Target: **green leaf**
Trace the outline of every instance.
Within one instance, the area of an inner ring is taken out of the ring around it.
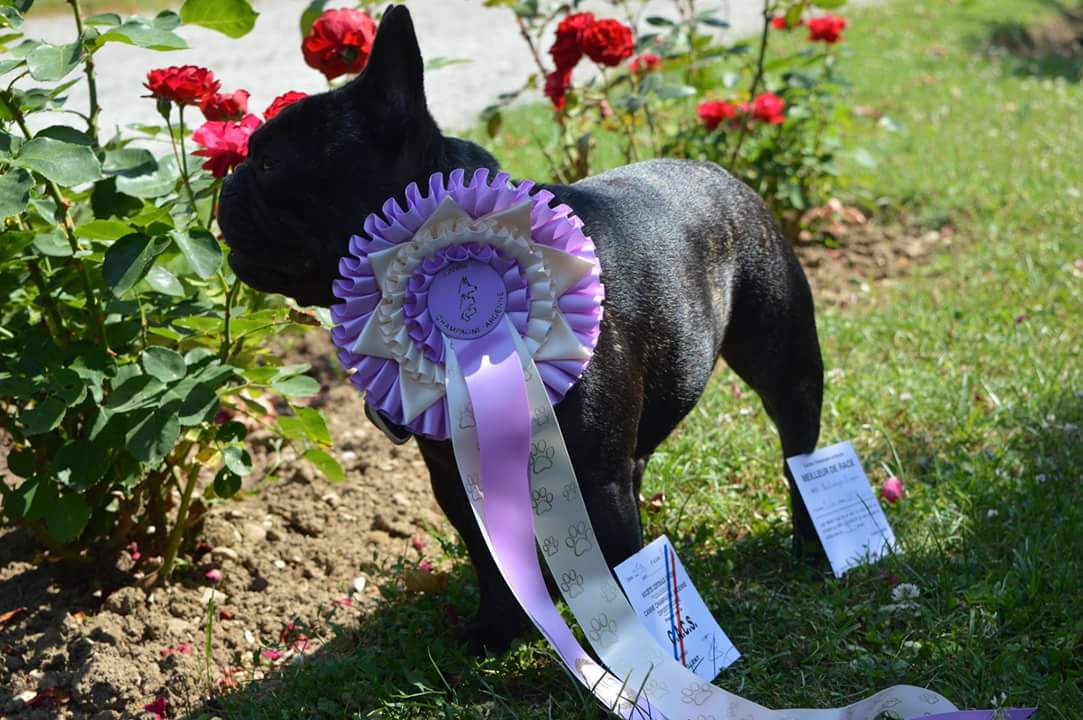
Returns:
[[[117,191],[134,197],[150,199],[159,197],[173,191],[180,176],[175,159],[170,155],[166,155],[151,164],[144,164],[125,170],[116,170],[116,187]]]
[[[299,417],[282,416],[277,419],[277,433],[289,440],[299,442],[307,438],[307,431],[303,423]]]
[[[812,5],[824,9],[833,9],[841,7],[847,3],[847,0],[812,0]]]
[[[198,333],[214,333],[221,330],[223,326],[223,321],[217,318],[202,316],[188,316],[173,320],[173,325],[184,329],[191,330]]]
[[[78,66],[82,58],[82,50],[81,43],[77,41],[66,45],[55,46],[43,43],[30,52],[26,60],[31,77],[38,81],[49,82],[60,80]]]
[[[315,442],[326,445],[332,445],[332,439],[323,416],[317,409],[305,407],[296,409],[297,414],[305,430],[307,437]]]
[[[100,26],[110,26],[119,25],[122,21],[121,16],[115,13],[109,12],[94,15],[88,18],[84,22],[85,25]]]
[[[25,61],[20,58],[10,58],[8,59],[0,60],[0,77],[15,69],[21,66]]]
[[[118,220],[106,219],[102,220],[94,220],[74,228],[74,232],[77,237],[95,240],[115,240],[126,235],[133,233],[133,228],[128,224]]]
[[[97,484],[108,470],[109,450],[105,443],[91,441],[84,439],[78,439],[64,445],[57,454],[53,462],[54,468],[58,476],[65,485],[80,490],[85,490]]]
[[[305,375],[298,375],[292,377],[281,379],[277,379],[272,382],[272,388],[281,394],[288,397],[308,397],[317,394],[320,389],[320,384],[314,379]]]
[[[180,437],[181,425],[177,415],[180,403],[172,399],[154,410],[144,410],[129,429],[127,441],[128,449],[132,456],[152,466],[157,466],[172,449]]]
[[[57,228],[45,233],[40,233],[35,235],[33,241],[33,246],[41,253],[45,255],[57,257],[67,257],[73,255],[73,250],[64,232]]]
[[[210,232],[199,228],[193,228],[186,232],[178,230],[172,233],[172,237],[196,274],[202,279],[208,279],[214,276],[221,266],[223,256],[219,243]]]
[[[126,147],[114,150],[107,151],[102,167],[103,174],[108,176],[115,175],[122,175],[132,177],[150,172],[154,172],[157,168],[157,162],[152,154],[147,149]]]
[[[184,39],[169,29],[165,29],[140,17],[132,17],[100,36],[96,43],[99,47],[109,42],[119,42],[150,49],[163,51],[187,49],[188,45]]]
[[[179,397],[182,403],[178,413],[178,420],[184,426],[193,426],[213,418],[220,406],[220,402],[213,388],[208,383],[195,383],[189,384],[185,381],[169,391],[170,397]]]
[[[470,59],[466,58],[454,58],[440,56],[429,59],[425,62],[424,71],[428,72],[438,70],[442,68],[459,64],[464,64],[474,62]]]
[[[24,169],[14,169],[0,176],[0,217],[6,217],[21,214],[29,204],[29,195],[34,183],[30,174]]]
[[[50,397],[36,404],[33,408],[21,412],[20,419],[26,427],[26,435],[36,435],[48,432],[58,427],[66,414],[67,406],[62,400],[54,397]]]
[[[239,476],[245,476],[251,473],[252,469],[252,461],[247,451],[242,448],[235,446],[227,446],[222,452],[224,465],[233,473]]]
[[[647,24],[660,27],[671,27],[675,25],[673,21],[667,18],[659,16],[648,16],[646,19]]]
[[[240,476],[231,472],[228,468],[222,467],[216,475],[213,482],[213,488],[216,495],[221,498],[229,498],[236,494],[241,488],[242,480]]]
[[[258,16],[247,0],[185,0],[180,10],[181,21],[186,24],[198,25],[221,33],[233,38],[239,38],[251,31]]]
[[[71,407],[77,405],[83,401],[87,394],[87,385],[81,376],[73,370],[68,368],[60,368],[50,372],[48,383],[50,392]]]
[[[336,483],[340,483],[345,481],[345,472],[335,458],[325,451],[318,448],[310,448],[302,456],[307,460],[331,482]]]
[[[24,144],[15,160],[16,164],[39,173],[48,179],[66,187],[70,187],[102,178],[100,162],[89,147],[61,141],[46,137],[35,137]]]
[[[13,28],[17,28],[21,27],[23,20],[22,16],[15,8],[7,6],[0,6],[0,25],[6,25]]]
[[[164,383],[169,383],[182,379],[186,373],[186,363],[180,353],[164,347],[152,346],[142,352],[142,365],[147,374]]]
[[[302,14],[300,20],[300,29],[302,37],[306,37],[310,33],[312,25],[322,12],[327,3],[327,0],[313,0],[308,5]]]
[[[0,160],[9,161],[16,155],[21,144],[20,139],[16,136],[9,134],[0,128]]]
[[[217,441],[224,442],[243,441],[247,436],[247,428],[240,422],[231,420],[219,426],[215,436]]]
[[[152,289],[163,294],[173,297],[184,297],[186,294],[184,287],[175,275],[165,268],[159,265],[153,265],[147,273],[145,279]]]
[[[55,540],[61,543],[69,543],[75,541],[82,533],[86,526],[91,514],[90,508],[86,501],[80,494],[67,493],[60,497],[45,510],[44,516],[49,532]]]
[[[125,412],[143,407],[157,401],[164,389],[163,384],[149,375],[139,374],[123,380],[116,385],[106,401],[105,407],[116,412]],[[132,365],[138,370],[139,366]]]
[[[140,234],[131,234],[116,241],[106,251],[102,267],[102,276],[117,297],[130,290],[144,276],[156,257],[168,246],[168,240],[161,238],[149,239]]]

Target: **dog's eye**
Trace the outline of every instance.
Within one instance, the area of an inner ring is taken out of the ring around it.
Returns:
[[[270,158],[264,155],[260,162],[260,169],[263,171],[267,171],[272,170],[273,164]]]

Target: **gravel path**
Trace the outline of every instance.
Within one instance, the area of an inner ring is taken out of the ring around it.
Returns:
[[[210,67],[221,80],[224,92],[242,87],[251,91],[251,110],[261,112],[275,96],[289,90],[317,92],[326,88],[322,75],[304,64],[300,50],[299,17],[306,3],[301,0],[265,0],[254,3],[260,15],[253,31],[237,41],[199,27],[181,27],[179,31],[193,49],[164,54],[112,42],[96,55],[103,134],[125,123],[156,123],[160,121],[152,101],[141,98],[146,72],[150,67],[191,63]],[[480,111],[500,93],[516,89],[535,67],[519,35],[510,9],[484,7],[480,0],[409,0],[423,53],[428,60],[437,57],[472,59],[470,63],[445,67],[427,75],[427,93],[432,112],[442,127],[458,131],[472,124]],[[727,32],[737,36],[755,32],[759,26],[760,0],[724,0],[718,3],[733,27]],[[31,36],[54,42],[69,42],[75,31],[69,15],[29,19],[24,29]],[[656,0],[649,5],[650,14],[673,16],[671,0]],[[76,109],[87,107],[85,86],[73,88],[70,101]],[[593,0],[584,5],[604,16],[614,14],[611,4]],[[48,123],[71,121],[57,118]],[[37,126],[47,124],[40,117]]]

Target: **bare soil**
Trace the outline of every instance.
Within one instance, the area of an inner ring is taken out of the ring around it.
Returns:
[[[211,507],[202,538],[171,586],[146,593],[138,584],[152,559],[133,560],[131,553],[79,568],[43,559],[29,534],[10,527],[0,528],[0,717],[24,720],[52,718],[146,718],[144,707],[163,697],[174,710],[192,706],[209,693],[226,690],[264,676],[273,667],[313,652],[332,636],[328,621],[349,626],[375,607],[379,596],[371,577],[375,567],[406,557],[414,564],[423,552],[412,547],[416,536],[429,543],[426,529],[447,527],[429,489],[427,472],[413,444],[395,447],[364,417],[361,401],[338,369],[327,333],[312,331],[287,352],[291,361],[307,360],[324,388],[314,402],[324,410],[335,444],[333,452],[348,472],[345,483],[332,485],[289,457],[274,470],[275,481],[266,477],[274,456],[268,433],[255,433],[251,449],[257,468],[239,499]],[[836,249],[812,242],[797,247],[820,302],[846,306],[860,302],[873,283],[902,275],[929,253],[952,242],[950,233],[863,225],[845,233]],[[208,620],[213,620],[209,657],[206,649]],[[209,569],[222,572],[219,582],[207,578]],[[0,471],[7,454],[0,449]]]

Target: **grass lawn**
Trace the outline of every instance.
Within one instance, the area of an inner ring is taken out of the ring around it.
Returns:
[[[788,506],[774,431],[754,396],[726,369],[719,371],[708,394],[650,466],[644,493],[666,492],[663,510],[645,517],[649,535],[669,534],[716,617],[745,656],[716,682],[767,706],[839,706],[886,685],[902,682],[932,687],[963,707],[1041,704],[1040,720],[1083,717],[1083,368],[1079,350],[1083,318],[1083,140],[1083,87],[1062,77],[1057,64],[1017,60],[987,49],[992,29],[1006,22],[1027,24],[1048,16],[1049,5],[1039,0],[899,0],[882,7],[853,11],[845,37],[854,101],[890,118],[895,131],[877,130],[872,120],[850,130],[848,140],[879,159],[876,168],[849,167],[853,197],[880,198],[920,219],[952,222],[959,230],[955,247],[900,283],[872,287],[867,303],[855,308],[820,307],[819,325],[829,376],[821,444],[852,438],[874,484],[895,473],[906,482],[908,496],[888,512],[905,553],[838,579],[790,559]],[[448,542],[454,575],[447,594],[406,596],[394,582],[395,568],[385,568],[385,606],[361,627],[342,628],[340,642],[273,681],[227,696],[213,713],[235,718],[335,718],[600,717],[604,714],[567,679],[541,640],[522,643],[506,657],[475,662],[453,643],[448,606],[467,617],[477,602],[459,546]],[[920,590],[917,609],[890,610],[893,582],[914,583]],[[515,155],[506,141],[495,148],[515,173],[532,175],[528,149]]]

